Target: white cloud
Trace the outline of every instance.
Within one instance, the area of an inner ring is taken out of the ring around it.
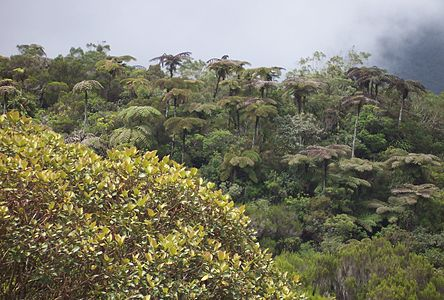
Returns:
[[[157,1],[135,0],[126,1],[100,0],[53,1],[49,0],[2,0],[0,16],[0,53],[7,55],[14,53],[16,44],[35,43],[43,45],[50,56],[68,52],[71,46],[83,46],[89,42],[105,40],[110,44],[114,54],[132,54],[139,59],[138,63],[146,65],[150,58],[165,52],[192,51],[194,57],[204,59],[225,54],[250,61],[256,65],[276,65],[293,68],[300,57],[309,55],[317,49],[332,54],[350,49],[354,45],[358,49],[372,52],[377,56],[381,37],[392,36],[397,40],[405,32],[412,32],[419,24],[434,20],[442,14],[444,6],[443,0],[365,0],[277,0],[273,1],[257,0],[219,0]]]

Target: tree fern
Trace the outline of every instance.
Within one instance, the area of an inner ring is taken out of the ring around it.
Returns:
[[[148,150],[149,149],[153,149],[156,143],[152,133],[151,127],[146,125],[138,125],[140,126],[128,127],[124,127],[114,130],[110,138],[110,146],[115,147],[120,145],[131,146],[135,146],[140,149]]]
[[[165,53],[159,57],[155,57],[149,61],[158,61],[160,66],[165,67],[168,71],[170,75],[171,79],[172,78],[178,66],[182,65],[183,61],[191,58],[191,52],[184,52],[173,55]]]
[[[84,130],[86,128],[87,120],[87,115],[88,109],[87,111],[88,101],[88,92],[95,90],[103,89],[103,87],[98,81],[94,80],[84,80],[75,84],[72,90],[75,93],[84,93],[84,122],[83,126]]]
[[[441,159],[436,156],[431,154],[415,153],[409,153],[405,154],[394,155],[385,161],[385,163],[389,168],[393,169],[405,166],[420,166],[418,167],[427,166],[441,166]]]
[[[260,154],[253,150],[247,150],[241,151],[237,149],[233,149],[226,153],[223,161],[220,167],[220,179],[223,181],[227,181],[231,176],[233,181],[236,177],[237,170],[238,171],[244,172],[253,182],[257,182],[257,177],[253,167],[261,160]]]
[[[191,113],[196,112],[194,113],[202,114],[211,115],[213,111],[217,110],[219,107],[214,103],[202,103],[192,102],[194,103],[190,103],[185,109],[187,111]]]
[[[217,95],[219,87],[220,82],[225,80],[230,74],[235,72],[239,73],[244,67],[244,66],[250,64],[245,61],[234,60],[228,59],[228,55],[224,55],[221,59],[217,58],[210,59],[207,63],[207,68],[215,72],[216,74],[216,84],[215,89],[213,95],[213,99],[215,99]]]
[[[374,162],[364,159],[357,158],[353,158],[351,159],[341,159],[337,164],[339,169],[343,171],[352,171],[361,173],[368,172],[373,172],[382,171],[384,165],[378,162]]]
[[[322,190],[324,193],[326,186],[327,181],[328,167],[331,160],[347,155],[350,151],[350,147],[347,145],[337,144],[333,144],[328,146],[322,146],[314,145],[306,147],[304,150],[300,151],[300,154],[306,155],[306,156],[311,158],[313,161],[320,162],[322,166],[323,172]]]
[[[314,160],[310,157],[306,155],[302,154],[296,154],[294,155],[285,155],[283,158],[282,162],[286,163],[290,166],[307,165],[311,164],[313,161]]]
[[[299,114],[303,113],[306,99],[307,96],[316,92],[319,91],[324,84],[320,81],[316,79],[301,77],[294,77],[288,78],[283,82],[285,92],[284,95],[293,97],[296,106],[297,106]]]
[[[186,136],[193,131],[197,129],[202,128],[205,124],[205,120],[199,118],[189,117],[172,117],[164,122],[165,130],[170,133],[173,137],[177,135],[181,137],[182,141],[181,158],[182,162],[184,162]]]
[[[84,80],[74,85],[73,90],[74,93],[79,93],[90,92],[88,91],[103,89],[103,87],[98,81],[94,80]]]
[[[205,120],[199,118],[189,117],[172,117],[164,122],[165,129],[170,133],[172,134],[181,135],[184,131],[186,132],[190,132],[194,129],[203,127],[205,123]]]
[[[366,231],[372,233],[374,228],[379,226],[380,223],[383,219],[381,215],[377,214],[366,214],[364,215],[358,216],[356,220],[356,223],[363,227]]]

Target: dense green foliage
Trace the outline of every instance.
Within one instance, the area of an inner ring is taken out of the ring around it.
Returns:
[[[365,67],[368,54],[352,50],[345,56],[326,57],[321,51],[301,60],[297,68],[284,73],[278,66],[250,68],[248,62],[230,58],[226,55],[206,61],[192,59],[190,52],[162,55],[151,60],[158,63],[146,67],[130,65],[132,56],[113,56],[109,54],[110,46],[89,44],[88,49],[71,48],[69,55],[47,58],[43,48],[37,45],[20,45],[18,55],[0,58],[0,93],[4,110],[18,110],[64,135],[66,141],[86,144],[103,157],[109,149],[135,146],[141,152],[156,150],[160,158],[168,157],[190,167],[195,167],[204,180],[213,182],[240,205],[244,203],[259,242],[273,253],[285,269],[299,273],[308,291],[316,297],[335,295],[340,299],[370,298],[378,299],[384,294],[407,298],[443,297],[440,271],[443,267],[444,189],[444,94],[436,95],[425,90],[421,83],[401,78],[377,67]],[[337,277],[339,263],[347,256],[367,256],[373,244],[383,246],[382,261],[393,259],[394,267],[418,264],[427,271],[417,278],[390,271],[390,282],[381,281],[384,275],[376,270],[378,262],[369,259],[369,272],[375,275],[351,284],[345,276]],[[326,257],[330,259],[322,269],[303,267],[299,261],[313,262]],[[355,252],[353,245],[363,240],[362,253]],[[396,258],[399,253],[409,253],[405,261]]]
[[[104,297],[109,298],[180,298],[267,299],[296,298],[295,290],[273,267],[271,255],[261,250],[249,225],[250,219],[243,214],[244,207],[236,208],[229,197],[214,189],[214,184],[206,183],[196,175],[197,169],[188,169],[166,157],[160,160],[153,151],[139,156],[135,148],[109,151],[106,159],[102,158],[86,147],[78,144],[65,144],[60,136],[39,125],[34,125],[31,119],[20,118],[16,111],[0,117],[0,200],[0,293],[7,299],[50,299],[63,298],[80,299]]]
[[[436,271],[426,258],[413,253],[404,245],[399,244],[394,247],[385,239],[364,239],[360,241],[353,241],[341,248],[339,252],[318,254],[306,250],[298,254],[286,252],[277,258],[277,263],[280,268],[299,275],[302,271],[304,283],[313,289],[313,293],[318,292],[324,294],[332,293],[339,299],[371,299],[386,300],[421,299],[425,300],[436,299],[441,299],[444,292],[444,273]]]

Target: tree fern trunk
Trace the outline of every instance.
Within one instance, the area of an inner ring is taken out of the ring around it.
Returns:
[[[231,181],[233,184],[236,179],[237,175],[237,171],[236,167],[234,167],[232,172]]]
[[[351,158],[354,158],[355,156],[355,147],[357,134],[357,130],[359,115],[360,115],[359,108],[356,115],[356,118],[354,126],[354,130],[352,143],[352,147]]]
[[[7,106],[8,98],[7,100],[7,95],[5,92],[4,96],[3,107],[3,114],[6,114],[7,110]]]
[[[326,185],[327,182],[328,160],[324,160],[323,163],[323,180],[322,189],[322,193],[325,193]]]
[[[175,148],[175,135],[172,136],[171,146],[171,150],[170,153],[171,151],[170,155],[173,156]]]
[[[186,132],[185,129],[182,133],[182,142],[181,157],[181,163],[184,163],[185,147],[186,136]]]
[[[299,97],[295,96],[295,100],[298,110],[298,111],[299,116],[302,112],[302,101],[301,97]]]
[[[173,107],[174,105],[173,116],[176,117],[177,113],[177,100],[178,99],[174,98]]]
[[[87,124],[87,112],[88,96],[87,91],[85,91],[84,104],[84,121],[83,128],[85,131]]]
[[[252,146],[255,146],[256,141],[258,132],[259,122],[259,117],[256,117],[255,124],[254,133],[252,142]]]
[[[221,78],[219,74],[217,77],[217,80],[215,90],[213,95],[213,99],[215,99],[217,95],[219,87],[220,80]]]
[[[400,107],[399,115],[398,120],[398,127],[399,127],[402,121],[402,117],[405,103],[405,98],[402,98],[401,104]]]
[[[305,112],[305,108],[306,98],[305,95],[303,98],[302,96],[301,103],[301,113],[303,114]]]

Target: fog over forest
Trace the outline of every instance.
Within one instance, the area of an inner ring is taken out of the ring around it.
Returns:
[[[350,0],[328,1],[294,1],[284,0],[271,4],[267,1],[204,1],[200,0],[149,2],[139,0],[127,2],[115,1],[56,1],[4,0],[0,14],[0,24],[4,29],[0,34],[0,53],[7,56],[16,52],[16,44],[40,43],[50,57],[67,53],[70,47],[84,46],[90,42],[107,41],[114,55],[130,54],[138,58],[138,64],[147,65],[149,58],[161,53],[176,53],[182,51],[192,51],[195,58],[204,60],[226,54],[250,61],[254,66],[275,64],[292,70],[301,57],[306,57],[318,50],[330,55],[343,54],[353,47],[373,54],[369,64],[376,64],[404,77],[423,81],[426,86],[436,92],[443,90],[444,86],[438,78],[444,58],[443,44],[444,38],[441,14],[444,10],[444,2],[437,0],[354,1]]]

